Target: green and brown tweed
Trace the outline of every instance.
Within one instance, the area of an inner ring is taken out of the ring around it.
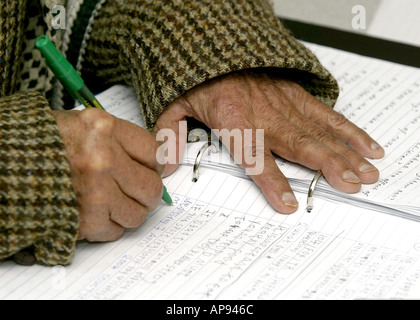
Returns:
[[[160,114],[169,103],[189,89],[207,80],[238,70],[263,67],[295,69],[306,71],[300,74],[300,85],[331,107],[338,96],[338,88],[334,79],[320,64],[315,56],[304,46],[293,38],[276,17],[269,2],[265,0],[177,0],[167,1],[145,0],[117,0],[106,3],[96,19],[88,45],[83,67],[83,73],[93,85],[99,79],[104,79],[108,84],[124,81],[136,88],[148,128],[153,127]]]
[[[78,230],[77,200],[72,185],[70,168],[66,158],[65,148],[49,106],[57,96],[52,95],[54,82],[42,62],[32,49],[34,37],[45,31],[67,53],[90,87],[96,90],[102,90],[116,83],[125,83],[135,87],[148,129],[152,129],[159,116],[172,101],[190,89],[208,80],[236,71],[253,68],[287,69],[302,86],[319,99],[332,107],[339,95],[336,81],[311,52],[299,42],[282,26],[267,0],[74,0],[74,12],[68,12],[68,16],[76,17],[72,24],[77,26],[78,33],[67,36],[67,40],[60,39],[60,33],[52,31],[46,15],[51,19],[50,10],[54,4],[65,4],[63,0],[20,0],[16,1],[0,1],[0,253],[0,259],[6,258],[28,246],[34,246],[37,260],[45,264],[69,264],[73,259]],[[72,51],[72,39],[76,39],[79,53]],[[92,11],[88,20],[86,11]],[[60,94],[61,104],[65,95]]]
[[[0,258],[4,258],[20,250],[33,245],[35,249],[35,256],[39,262],[46,264],[68,264],[72,260],[78,233],[79,218],[77,208],[77,201],[72,185],[70,170],[67,163],[65,149],[56,126],[47,101],[39,92],[29,91],[0,98],[0,235]]]

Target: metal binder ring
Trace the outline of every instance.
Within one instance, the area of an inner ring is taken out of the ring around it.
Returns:
[[[307,202],[307,207],[306,209],[308,213],[312,211],[313,207],[313,195],[315,190],[316,184],[317,186],[318,181],[323,174],[322,171],[319,170],[314,177],[311,183],[308,191]]]
[[[215,152],[216,149],[217,151],[215,144],[211,142],[207,142],[201,147],[197,154],[193,170],[193,176],[192,180],[193,182],[197,182],[199,176],[199,172],[198,172],[201,159],[205,152],[209,147],[211,147],[213,148],[209,150],[209,154],[211,152]]]

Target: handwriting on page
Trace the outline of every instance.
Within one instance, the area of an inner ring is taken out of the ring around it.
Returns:
[[[279,272],[276,276],[280,285],[280,277],[285,281],[289,275],[294,273],[304,261],[315,254],[325,243],[329,237],[301,227],[288,228],[277,222],[272,222],[254,217],[248,217],[241,213],[227,212],[206,204],[184,199],[180,206],[190,203],[181,210],[187,210],[171,223],[163,221],[141,241],[136,246],[137,251],[130,254],[125,253],[117,262],[106,271],[106,278],[115,280],[108,281],[107,285],[97,288],[93,285],[86,288],[77,298],[118,298],[134,288],[137,296],[147,298],[159,297],[198,298],[217,298],[223,288],[234,282],[257,261],[269,261],[277,257],[276,253],[280,251],[287,253],[272,266],[273,270],[277,268]]]
[[[380,171],[380,178],[378,182],[371,185],[363,185],[361,192],[353,195],[341,194],[331,188],[325,180],[321,181],[318,190],[321,196],[326,196],[336,200],[341,199],[360,206],[365,201],[376,204],[375,209],[388,212],[395,210],[420,218],[419,206],[420,200],[418,196],[420,183],[420,148],[419,144],[420,120],[420,70],[418,69],[344,52],[338,50],[311,44],[307,44],[317,55],[321,61],[335,77],[340,85],[341,93],[334,110],[344,114],[347,118],[366,131],[385,148],[385,159],[370,160]],[[289,162],[277,156],[276,162],[283,173],[288,179],[293,189],[305,192],[314,176],[314,172],[300,165]],[[206,158],[216,159],[212,165],[219,170],[225,170],[232,167],[230,158],[222,159],[222,164],[218,166],[217,155],[210,155]],[[197,152],[186,157],[193,164]],[[237,166],[238,173],[242,170]],[[234,174],[233,168],[230,172]]]
[[[172,299],[228,299],[233,297],[244,299],[271,299],[287,297],[306,298],[349,298],[373,296],[406,297],[418,283],[420,272],[420,259],[412,244],[413,238],[420,242],[419,234],[409,237],[402,231],[408,226],[396,218],[370,211],[364,212],[333,204],[324,203],[318,213],[309,215],[302,213],[289,216],[280,215],[261,202],[261,194],[250,181],[204,171],[199,186],[193,191],[184,184],[182,188],[197,197],[183,194],[173,194],[174,208],[164,206],[154,213],[122,252],[93,280],[79,291],[75,299],[115,299],[119,298]],[[400,247],[384,245],[384,239],[390,239],[389,231],[395,238],[404,235],[398,242]],[[191,174],[189,168],[181,168],[177,175]],[[178,189],[174,179],[166,183],[168,187]],[[365,227],[372,222],[381,220],[381,224]]]
[[[232,175],[203,168],[197,183],[191,183],[192,167],[182,166],[177,172],[164,180],[174,202],[174,206],[162,206],[155,210],[139,228],[127,231],[121,239],[112,243],[96,244],[79,242],[74,262],[70,266],[60,269],[65,278],[64,287],[56,285],[55,276],[50,269],[40,266],[25,268],[6,261],[0,265],[0,299],[69,299],[139,298],[148,299],[299,299],[420,298],[420,223],[362,208],[317,198],[316,208],[308,215],[302,207],[294,215],[282,215],[273,211],[259,190],[250,180],[238,178]],[[336,108],[378,140],[385,148],[387,154],[384,159],[372,161],[381,171],[380,181],[362,188],[356,199],[370,199],[408,205],[405,209],[418,213],[420,176],[419,167],[420,144],[419,139],[420,75],[418,70],[345,53],[336,50],[313,46],[321,61],[336,77],[343,88]],[[144,126],[133,89],[118,86],[97,97],[112,114]],[[291,182],[313,178],[312,171],[277,159],[279,165]],[[296,192],[300,203],[305,202],[306,194]]]
[[[420,224],[388,215],[319,199],[316,207],[310,215],[303,209],[292,215],[282,215],[273,211],[252,182],[210,170],[203,170],[199,182],[191,183],[191,171],[189,167],[182,167],[164,182],[173,193],[174,206],[162,206],[152,213],[140,228],[128,231],[118,242],[99,244],[80,243],[74,262],[63,270],[65,286],[53,286],[51,269],[40,266],[25,268],[8,263],[2,264],[0,270],[0,298],[87,299],[109,299],[126,298],[149,299],[285,299],[419,298],[420,289]],[[306,196],[298,193],[298,199]]]

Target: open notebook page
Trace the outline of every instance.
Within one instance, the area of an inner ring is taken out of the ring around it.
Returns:
[[[335,110],[342,113],[353,122],[366,131],[384,147],[386,155],[383,159],[370,161],[380,170],[380,178],[377,183],[370,185],[363,185],[361,192],[353,195],[345,194],[332,189],[326,181],[321,179],[316,191],[317,196],[324,196],[333,200],[349,202],[353,204],[399,215],[417,220],[420,220],[420,199],[419,195],[420,177],[420,69],[362,56],[327,47],[305,43],[319,58],[322,63],[336,78],[339,83],[341,91]],[[97,96],[109,112],[124,119],[132,121],[144,127],[144,123],[133,89],[123,86],[116,86]],[[277,158],[278,165],[289,181],[294,190],[306,192],[314,175],[313,171],[296,164]],[[245,176],[244,171],[235,164],[226,149],[222,147],[221,152],[202,157],[202,165],[214,168],[240,176]],[[193,165],[201,143],[188,144],[183,163]]]
[[[9,261],[0,264],[0,299],[254,299],[299,299],[420,298],[420,224],[394,216],[319,199],[313,211],[309,214],[302,208],[295,214],[283,215],[276,212],[269,206],[258,188],[249,180],[205,168],[197,183],[190,182],[190,166],[182,166],[177,172],[164,180],[174,202],[174,206],[162,205],[150,214],[141,227],[128,230],[121,239],[113,243],[93,244],[80,242],[73,262],[69,267],[19,266]],[[297,193],[300,200],[306,195]]]
[[[370,185],[363,185],[360,193],[349,195],[333,190],[325,180],[321,180],[316,192],[317,196],[324,196],[337,201],[345,201],[354,204],[400,215],[417,220],[420,218],[420,69],[405,66],[317,45],[305,44],[316,53],[322,63],[336,78],[342,90],[334,110],[342,113],[349,119],[367,132],[384,147],[386,155],[383,159],[370,161],[380,170],[380,178],[377,183]],[[315,172],[277,157],[277,163],[284,174],[288,179],[293,189],[305,192],[314,176]],[[219,153],[215,153],[204,156],[201,162],[203,166],[213,167],[235,175],[244,176],[244,171],[234,164],[226,148],[222,148]],[[194,163],[197,152],[202,145],[199,143],[190,145],[183,162],[190,164]]]
[[[136,124],[143,128],[145,128],[144,118],[141,112],[134,88],[124,85],[117,84],[113,86],[106,90],[96,95],[96,97],[101,104],[107,112],[112,114],[117,117],[131,122]],[[80,104],[73,109],[77,110],[82,110],[86,108]]]
[[[363,186],[362,191],[355,196],[361,199],[387,203],[391,206],[400,206],[404,210],[420,217],[420,198],[418,197],[420,189],[420,69],[360,56],[322,47],[310,46],[319,57],[322,63],[336,76],[341,88],[341,95],[337,103],[337,110],[366,131],[384,147],[386,154],[385,158],[378,160],[372,160],[373,164],[380,169],[380,178],[378,182],[369,186]]]

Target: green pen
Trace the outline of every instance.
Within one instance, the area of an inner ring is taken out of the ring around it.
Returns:
[[[76,100],[80,101],[87,108],[95,107],[104,110],[102,106],[91,91],[86,86],[83,80],[72,66],[58,50],[55,46],[49,39],[47,36],[44,35],[37,38],[34,45],[40,50],[46,61],[47,66],[51,69],[54,74],[60,81],[64,87],[72,96]]]
[[[80,101],[87,108],[93,108],[93,107],[105,110],[96,98],[94,94],[86,87],[83,80],[73,67],[58,50],[55,46],[49,39],[47,36],[44,35],[37,38],[34,45],[40,50],[46,61],[47,66],[51,69],[54,74],[60,81],[64,87],[72,96],[76,100]],[[172,205],[172,200],[165,186],[163,186],[163,194],[162,198],[167,204]]]

